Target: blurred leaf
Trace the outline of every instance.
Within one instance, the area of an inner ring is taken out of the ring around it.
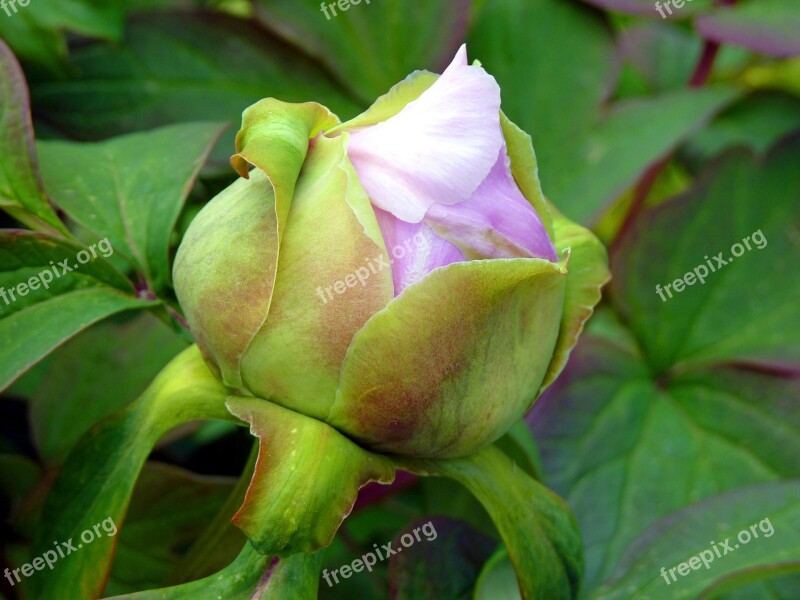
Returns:
[[[742,72],[739,78],[740,82],[747,87],[756,89],[779,90],[785,91],[796,96],[800,96],[800,57],[798,58],[776,61],[771,61],[765,64],[755,64],[748,67]]]
[[[692,159],[699,162],[707,160],[729,147],[739,145],[747,146],[756,153],[763,154],[782,137],[793,131],[800,129],[800,100],[791,96],[777,93],[762,93],[746,97],[721,113],[705,128],[688,141],[686,152]]]
[[[698,13],[709,10],[714,4],[714,0],[685,0],[679,9],[675,4],[671,4],[676,0],[662,0],[661,6],[668,5],[669,9],[663,8],[663,14],[656,9],[657,2],[653,0],[582,0],[585,2],[601,8],[632,14],[661,19],[686,19]]]
[[[191,542],[199,536],[224,503],[233,486],[233,482],[225,479],[199,476],[166,464],[148,463],[144,468],[136,485],[120,536],[114,563],[105,595],[127,593],[160,586]]]
[[[475,587],[474,600],[496,600],[501,598],[505,600],[522,600],[514,571],[513,565],[505,548],[501,546],[484,566]]]
[[[272,31],[286,39],[325,64],[342,84],[359,96],[366,103],[371,103],[414,70],[425,69],[440,73],[449,64],[466,34],[470,0],[428,0],[410,9],[407,0],[347,0],[321,3],[317,0],[256,0],[257,17]]]
[[[192,420],[205,419],[232,419],[224,406],[225,390],[207,368],[194,345],[176,357],[159,375],[135,403],[92,429],[75,448],[64,465],[47,501],[44,512],[49,517],[41,522],[32,556],[52,547],[52,540],[78,540],[82,531],[110,517],[119,526],[125,521],[125,514],[138,475],[153,446],[163,435],[178,425]],[[91,600],[99,596],[105,584],[118,539],[114,536],[100,538],[87,545],[56,569],[44,571],[29,580],[32,597],[45,598],[63,597],[72,600]]]
[[[31,491],[41,476],[41,468],[33,460],[21,455],[2,453],[0,457],[0,492],[10,500],[10,506],[13,512],[17,506]]]
[[[30,61],[40,66],[52,69],[63,66],[67,51],[67,45],[64,32],[78,33],[85,36],[116,40],[121,36],[123,27],[123,12],[118,1],[110,2],[103,0],[30,0],[28,6],[22,7],[17,0],[16,6],[9,1],[5,16],[11,17],[0,19],[0,35],[14,50],[15,54],[25,61]]]
[[[623,60],[631,64],[644,79],[650,91],[664,91],[684,87],[689,80],[702,50],[702,42],[685,30],[663,23],[639,23],[623,30],[619,37],[619,46]]]
[[[800,249],[800,215],[796,205],[800,194],[800,172],[797,168],[800,136],[777,146],[762,163],[745,151],[734,153],[713,164],[689,193],[645,212],[621,238],[612,258],[612,271],[618,273],[611,285],[613,301],[640,341],[649,364],[658,374],[673,366],[724,360],[734,360],[795,369],[800,361],[800,287],[786,285],[786,281],[800,281],[800,263],[795,259]],[[696,269],[692,287],[687,286],[678,294],[672,282]],[[752,236],[749,252],[742,239]],[[716,254],[732,264],[720,265]],[[732,255],[742,249],[739,258]]]
[[[745,569],[717,579],[702,592],[701,600],[750,600],[754,598],[765,600],[794,600],[800,596],[800,562],[789,562]]]
[[[761,53],[781,57],[786,57],[800,55],[800,4],[795,0],[759,0],[743,3],[729,7],[720,7],[708,14],[700,17],[695,21],[696,30],[705,38],[720,43],[728,43],[740,45]]]
[[[170,279],[170,266],[168,253],[170,237],[187,196],[208,154],[222,132],[221,125],[192,123],[172,126],[145,133],[133,134],[94,144],[84,144],[63,141],[39,142],[38,146],[44,182],[54,200],[68,215],[98,238],[107,237],[114,249],[124,255],[139,273],[143,273],[157,295],[166,294]]]
[[[516,467],[515,463],[493,445],[474,454],[462,458],[433,460],[396,458],[397,467],[422,475],[450,477],[463,485],[484,505],[501,535],[512,559],[523,597],[533,600],[552,600],[574,598],[580,585],[583,562],[582,544],[574,518],[564,501]]]
[[[0,208],[22,223],[41,231],[69,235],[65,228],[50,205],[39,176],[30,111],[27,85],[22,71],[14,56],[0,38],[0,154],[3,158],[0,168]]]
[[[633,597],[655,600],[690,600],[698,597],[705,587],[721,576],[754,566],[776,564],[796,559],[800,554],[800,481],[771,483],[741,489],[714,497],[676,513],[656,523],[634,542],[623,557],[618,568],[609,581],[588,597],[594,600],[627,600]],[[673,571],[674,580],[670,570],[689,560],[697,556],[696,564],[685,577]],[[748,534],[748,542],[738,535],[742,530]],[[722,556],[714,555],[717,549]]]
[[[390,558],[389,571],[390,594],[393,600],[423,600],[431,598],[446,600],[469,600],[472,596],[471,592],[481,567],[491,554],[497,544],[494,540],[476,531],[463,522],[443,517],[415,521],[395,536],[391,547],[399,553]],[[413,541],[407,544],[402,542],[409,539]]]
[[[29,368],[66,340],[90,325],[112,314],[135,308],[147,308],[155,303],[136,298],[129,282],[108,263],[99,257],[84,264],[78,264],[78,253],[87,251],[75,244],[31,232],[0,230],[0,342],[0,390],[5,388]],[[35,279],[40,273],[49,275],[52,279],[49,283],[41,279]],[[64,273],[63,262],[72,272]],[[35,287],[29,287],[30,280],[35,280]]]
[[[186,342],[153,316],[143,312],[136,319],[119,323],[107,321],[94,326],[56,351],[46,366],[44,378],[31,395],[31,416],[32,426],[40,456],[45,463],[60,463],[82,436],[99,420],[131,403],[142,392],[167,362],[186,346]]]
[[[251,23],[222,14],[200,11],[150,14],[133,18],[128,24],[123,42],[115,45],[97,43],[76,49],[71,56],[78,74],[70,79],[38,82],[31,87],[36,111],[77,139],[95,139],[180,122],[204,121],[225,122],[231,125],[211,156],[228,170],[228,159],[234,150],[234,136],[245,108],[265,97],[272,96],[287,102],[320,101],[345,118],[359,111],[359,106],[347,98],[316,65],[271,38]]]
[[[676,91],[645,99],[628,100],[617,103],[585,137],[578,137],[569,144],[555,163],[541,166],[546,193],[566,215],[585,222],[595,220],[607,206],[637,180],[649,166],[670,153],[688,136],[703,126],[718,112],[735,98],[736,92],[729,88]]]

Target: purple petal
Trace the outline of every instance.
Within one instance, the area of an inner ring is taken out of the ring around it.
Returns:
[[[348,155],[374,205],[407,222],[419,223],[434,203],[450,205],[469,199],[489,172],[503,143],[502,132],[499,122],[500,92],[497,82],[480,67],[466,65],[466,48],[462,47],[451,64],[438,80],[417,99],[409,103],[395,116],[379,124],[351,133],[348,145]]]
[[[490,173],[469,200],[452,206],[434,204],[429,210],[424,221],[431,226],[438,235],[448,240],[460,248],[468,259],[492,258],[531,257],[543,258],[555,262],[557,258],[555,249],[539,216],[517,186],[510,171],[510,160],[503,146]]]
[[[464,256],[458,248],[435,234],[429,226],[423,223],[408,223],[381,209],[375,208],[375,212],[385,243],[391,264],[395,296],[436,268],[464,260]]]

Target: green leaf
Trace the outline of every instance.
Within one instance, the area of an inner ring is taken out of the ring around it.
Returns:
[[[622,553],[638,535],[659,518],[709,496],[745,485],[800,476],[796,458],[800,450],[800,413],[797,409],[800,381],[728,366],[666,375],[655,379],[643,360],[635,340],[607,313],[598,313],[573,354],[569,367],[555,385],[543,395],[528,417],[543,456],[552,488],[565,497],[575,512],[586,543],[586,590],[610,576]]]
[[[399,553],[390,558],[389,573],[389,583],[393,600],[423,600],[431,598],[445,598],[455,600],[468,600],[482,565],[491,554],[496,545],[496,541],[478,532],[463,522],[443,517],[418,520],[402,530],[395,536],[391,547]]]
[[[234,483],[227,479],[199,476],[165,464],[148,463],[144,468],[134,490],[130,506],[126,514],[124,526],[120,532],[114,563],[105,594],[110,595],[126,593],[160,586],[183,554],[187,546],[199,536],[224,503]]]
[[[627,600],[632,597],[656,600],[687,600],[698,598],[701,592],[716,579],[739,570],[796,560],[800,552],[800,481],[765,484],[746,488],[717,496],[672,515],[657,523],[636,540],[623,557],[617,570],[609,581],[589,596],[593,600]],[[675,568],[683,563],[688,563],[685,575]]]
[[[99,43],[77,49],[70,55],[78,74],[65,80],[42,81],[32,87],[33,102],[38,112],[74,137],[95,139],[178,122],[206,121],[225,122],[232,126],[217,145],[211,157],[228,172],[228,159],[232,152],[234,134],[244,108],[266,97],[275,97],[288,102],[301,102],[313,98],[345,117],[357,113],[361,107],[344,95],[315,64],[265,35],[262,30],[249,22],[218,13],[199,11],[142,15],[129,21],[123,42],[114,45]]]
[[[714,164],[688,193],[647,211],[623,234],[612,257],[612,271],[618,274],[611,284],[612,300],[641,343],[648,362],[658,374],[673,366],[684,367],[716,361],[733,360],[787,368],[800,362],[800,288],[785,283],[800,280],[800,264],[796,259],[800,245],[796,232],[800,225],[797,200],[800,195],[800,173],[795,166],[800,137],[776,147],[763,162],[745,151],[736,152]],[[693,283],[677,293],[674,282],[691,271]],[[720,265],[717,256],[729,264]]]
[[[724,87],[695,90],[680,90],[645,99],[626,100],[614,104],[585,135],[579,135],[562,150],[562,155],[550,163],[544,153],[540,161],[544,189],[549,198],[568,216],[583,222],[596,219],[609,203],[632,185],[650,165],[673,152],[682,141],[699,129],[736,97],[736,90]]]
[[[325,64],[340,82],[368,103],[417,68],[440,72],[449,64],[466,33],[470,3],[466,0],[429,0],[409,10],[406,0],[349,0],[339,3],[326,1],[323,8],[318,0],[257,0],[256,15],[272,31],[296,45]]]
[[[37,230],[57,234],[69,235],[65,227],[58,218],[45,193],[39,176],[30,111],[27,85],[20,66],[6,44],[0,38],[0,154],[3,158],[0,168],[0,208],[19,221]]]
[[[95,236],[108,239],[116,251],[123,255],[136,270],[143,275],[157,294],[164,295],[170,283],[169,245],[170,237],[185,201],[204,162],[223,129],[220,125],[192,123],[167,127],[149,132],[129,135],[94,144],[83,144],[65,141],[39,142],[38,146],[45,186],[56,203],[76,222]]]
[[[549,490],[531,478],[497,448],[490,447],[467,457],[447,460],[395,459],[397,466],[421,475],[450,477],[465,486],[485,507],[502,537],[514,565],[522,595],[524,599],[551,600],[575,598],[580,584],[583,561],[582,543],[574,518],[564,502]]]
[[[40,457],[47,464],[60,463],[91,426],[110,414],[122,408],[139,396],[167,362],[186,346],[186,342],[154,317],[141,312],[137,318],[120,322],[110,321],[99,323],[55,351],[39,375],[42,381],[32,390],[30,398],[32,429]]]
[[[53,69],[64,67],[67,50],[65,32],[77,33],[85,36],[116,40],[121,36],[123,27],[123,12],[119,2],[107,2],[103,0],[40,0],[36,2],[29,0],[28,6],[22,7],[17,0],[16,6],[8,1],[8,12],[0,15],[7,18],[0,19],[0,35],[14,50],[15,54],[25,62],[31,62],[41,67]]]
[[[680,7],[671,3],[675,0],[661,0],[662,9],[661,13],[655,8],[659,3],[652,0],[582,0],[585,2],[603,9],[662,19],[685,19],[708,10],[714,6],[714,0],[684,0]]]
[[[789,562],[741,570],[716,580],[703,591],[702,600],[749,600],[756,597],[766,600],[793,600],[800,595],[800,562]]]
[[[394,480],[394,468],[386,457],[367,452],[326,424],[258,398],[229,397],[227,405],[231,413],[250,424],[252,433],[260,439],[260,451],[253,478],[244,503],[233,520],[262,553],[288,556],[300,552],[309,553],[330,544],[341,523],[351,511],[359,489],[371,480],[389,484]]]
[[[69,456],[47,500],[44,513],[50,517],[42,522],[33,553],[37,555],[51,549],[54,540],[78,542],[83,531],[107,519],[121,527],[138,474],[154,445],[163,435],[178,425],[192,420],[203,419],[231,420],[224,403],[227,392],[206,367],[197,348],[193,346],[176,357],[161,373],[135,403],[91,430]],[[105,536],[85,545],[56,569],[44,571],[29,580],[32,597],[50,598],[65,597],[76,600],[92,600],[100,595],[109,572],[118,538]]]
[[[731,146],[746,146],[759,154],[764,154],[781,138],[800,128],[800,99],[789,95],[773,92],[766,92],[747,96],[718,115],[707,127],[700,131],[688,141],[685,152],[695,163],[702,163]]]
[[[22,455],[2,453],[0,457],[0,491],[8,500],[13,511],[31,491],[41,476],[41,468],[36,462]]]
[[[641,76],[649,92],[657,92],[685,87],[692,75],[694,67],[700,57],[702,49],[702,42],[686,30],[661,22],[643,22],[629,26],[620,33],[619,44],[623,60]],[[652,10],[652,1],[647,8]],[[689,0],[695,4],[700,0]]]
[[[501,547],[484,565],[474,590],[474,600],[495,600],[499,598],[506,600],[521,600],[520,592],[517,583],[513,565],[505,548]]]
[[[3,341],[0,351],[0,389],[4,389],[29,368],[66,340],[90,325],[110,315],[126,310],[154,306],[153,302],[142,300],[133,295],[133,288],[126,279],[98,254],[96,244],[94,251],[97,258],[92,259],[89,251],[75,244],[31,232],[12,230],[0,230],[0,337]]]
[[[719,7],[714,11],[702,16],[695,21],[696,30],[705,38],[720,43],[729,43],[743,46],[757,52],[779,57],[791,57],[800,54],[800,37],[796,34],[800,28],[800,5],[794,0],[759,0],[755,2],[748,2],[730,7]]]

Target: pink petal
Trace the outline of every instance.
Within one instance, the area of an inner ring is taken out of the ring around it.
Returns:
[[[510,161],[503,146],[490,173],[469,200],[452,206],[437,203],[431,206],[424,221],[431,226],[438,235],[448,240],[460,248],[468,259],[492,258],[531,257],[544,258],[553,262],[557,260],[555,249],[539,216],[517,186],[510,171]]]
[[[464,255],[456,246],[436,235],[430,227],[423,223],[409,223],[398,219],[389,213],[375,207],[375,213],[384,239],[392,270],[395,296],[436,268],[464,260]]]
[[[373,204],[407,222],[419,223],[434,203],[450,205],[469,199],[492,168],[503,142],[499,121],[500,91],[497,82],[480,67],[466,65],[466,48],[462,47],[451,64],[438,80],[418,98],[408,104],[395,116],[379,124],[351,133],[348,148],[348,154]]]

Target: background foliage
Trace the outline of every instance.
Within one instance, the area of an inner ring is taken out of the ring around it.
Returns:
[[[33,0],[15,14],[0,13],[0,95],[0,208],[6,211],[0,236],[0,286],[12,287],[86,244],[108,237],[116,252],[53,284],[50,290],[0,305],[0,491],[3,501],[2,568],[30,561],[32,540],[42,533],[44,499],[67,455],[92,426],[132,401],[168,360],[188,344],[170,282],[170,260],[185,228],[202,205],[235,177],[227,163],[242,110],[263,97],[320,101],[347,120],[415,68],[441,71],[462,40],[502,86],[504,112],[534,138],[544,191],[564,214],[593,228],[608,246],[613,275],[601,307],[571,358],[567,370],[503,444],[519,464],[567,499],[578,519],[585,545],[586,569],[581,598],[797,599],[800,595],[800,150],[800,4],[795,0],[691,1],[663,20],[649,0],[371,0],[327,20],[315,0]],[[247,467],[252,443],[247,433],[226,422],[183,426],[160,441],[137,484],[110,574],[98,567],[91,585],[108,577],[107,597],[199,579],[227,566],[239,552],[244,537],[228,522],[243,491],[233,482]],[[407,478],[389,494],[370,487],[322,559],[334,569],[434,516],[439,537],[333,588],[320,585],[321,598],[515,598],[513,572],[485,511],[464,489],[449,480]],[[768,517],[776,531],[667,586],[659,572]],[[665,302],[654,291],[759,230],[768,241]],[[0,579],[0,595],[9,598],[37,597]],[[250,592],[225,587],[226,598]]]

